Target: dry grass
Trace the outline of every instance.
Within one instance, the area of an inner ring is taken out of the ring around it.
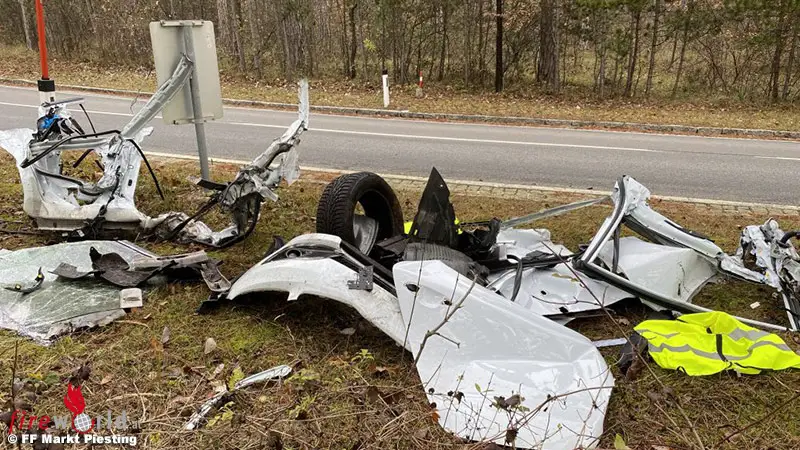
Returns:
[[[596,121],[615,121],[660,124],[766,129],[800,131],[800,112],[796,105],[754,105],[733,100],[705,100],[704,95],[675,101],[661,99],[652,101],[618,98],[604,100],[569,90],[559,96],[550,96],[524,89],[497,94],[455,88],[447,85],[427,83],[424,98],[415,98],[415,86],[392,86],[392,109],[421,112],[492,115]],[[50,65],[52,75],[57,83],[152,92],[156,87],[155,73],[149,69],[118,66],[104,66],[91,62],[78,62],[52,56]],[[311,81],[313,103],[317,105],[376,108],[383,108],[380,80],[354,82],[326,79]],[[296,103],[296,86],[284,80],[249,80],[226,72],[223,67],[221,74],[223,96],[228,98],[291,103]],[[38,54],[21,47],[0,46],[0,57],[4,62],[0,68],[0,77],[35,80],[39,77]]]
[[[4,331],[0,332],[0,380],[9,385],[15,342],[19,342],[18,375],[30,379],[58,380],[45,385],[34,406],[35,414],[67,414],[62,402],[66,378],[82,363],[91,361],[93,373],[83,387],[90,414],[126,410],[132,420],[140,421],[140,448],[311,449],[462,449],[465,445],[440,429],[435,423],[409,356],[355,314],[332,303],[312,298],[289,303],[276,296],[257,296],[242,302],[232,302],[204,316],[194,312],[208,294],[200,281],[156,288],[147,294],[145,307],[108,326],[62,338],[48,349]],[[616,434],[621,434],[632,448],[649,449],[655,444],[687,449],[694,442],[677,406],[681,405],[706,445],[731,449],[749,448],[800,449],[800,422],[796,418],[796,407],[789,407],[724,444],[723,436],[754,421],[791,397],[800,385],[800,370],[741,377],[731,374],[693,378],[654,367],[654,372],[668,388],[666,393],[647,372],[631,382],[619,376],[607,416],[603,446],[611,448]],[[233,277],[260,259],[275,234],[288,238],[314,230],[315,207],[323,185],[306,181],[281,190],[278,204],[266,204],[254,236],[229,250],[213,253],[225,261],[224,272]],[[234,395],[227,419],[193,433],[180,429],[190,413],[214,390],[208,377],[220,363],[226,366],[216,380],[226,380],[237,366],[247,375],[283,363],[294,365],[296,375],[284,384],[253,387]],[[169,198],[160,202],[144,172],[140,179],[139,206],[150,214],[172,209],[190,210],[202,203],[202,195],[184,179],[197,170],[191,162],[153,161]],[[766,216],[724,216],[684,204],[660,202],[655,207],[683,225],[706,232],[730,252],[735,247],[739,226],[765,221]],[[720,306],[729,312],[785,322],[785,318],[771,292],[725,283],[707,288],[697,301]],[[534,200],[496,199],[456,196],[453,202],[462,220],[512,216],[575,199],[572,195],[545,194]],[[588,240],[610,208],[595,207],[537,224],[552,229],[554,240],[573,247]],[[20,211],[22,191],[9,157],[0,157],[0,219],[24,220]],[[572,327],[593,338],[620,337],[616,324],[602,317],[573,322]],[[48,243],[47,238],[0,235],[0,246],[11,249]],[[410,216],[417,205],[419,192],[399,192],[406,215]],[[644,316],[642,308],[631,304],[618,313],[634,324]],[[183,246],[140,244],[162,253],[190,250]],[[236,168],[217,164],[212,169],[217,179],[227,179]],[[216,339],[218,350],[206,356],[202,347],[207,336]],[[781,217],[785,228],[800,228],[798,218]],[[160,343],[163,327],[171,329],[171,339],[165,346]],[[617,348],[603,351],[610,365],[616,360]],[[763,306],[754,312],[745,306],[758,299]],[[353,336],[341,335],[340,329],[355,327]],[[0,401],[9,399],[8,389],[0,388]]]

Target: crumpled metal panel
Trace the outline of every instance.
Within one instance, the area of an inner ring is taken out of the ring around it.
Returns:
[[[743,229],[736,255],[744,266],[749,263],[763,271],[764,283],[774,288],[780,292],[792,330],[800,330],[800,302],[797,297],[800,292],[800,257],[790,241],[781,246],[780,241],[785,234],[775,219],[769,219],[762,225],[753,225],[747,226]]]
[[[105,206],[105,219],[112,223],[128,223],[136,226],[147,217],[136,209],[134,195],[139,173],[139,167],[142,160],[132,143],[119,141],[111,146],[107,142],[94,149],[100,155],[105,168],[103,177],[98,181],[96,186],[105,189],[95,197],[86,197],[77,190],[79,186],[76,182],[45,175],[45,173],[60,174],[60,152],[54,151],[29,167],[21,168],[21,163],[31,155],[29,144],[34,129],[16,129],[0,132],[0,145],[15,158],[24,194],[23,209],[25,213],[37,220],[38,228],[46,230],[72,230],[82,227],[88,221],[96,218]],[[140,142],[153,131],[151,126],[139,131],[134,138],[135,142]],[[91,183],[80,181],[86,185]]]
[[[587,277],[577,278],[570,262],[565,262],[550,268],[533,268],[525,269],[515,302],[535,313],[553,318],[586,311],[598,310],[603,306],[608,306],[632,295],[606,283]],[[566,260],[574,254],[562,245],[553,243],[548,229],[504,229],[499,232],[497,242],[502,254],[515,256],[521,258],[535,251],[559,255]],[[512,269],[501,273],[490,275],[488,287],[509,299],[513,293],[516,271]]]
[[[409,262],[396,263],[393,270],[400,308],[408,328],[408,348],[417,358],[417,368],[429,401],[435,403],[441,426],[467,440],[485,440],[501,444],[507,443],[509,428],[516,435],[513,441],[517,448],[556,449],[589,448],[596,446],[602,433],[604,417],[614,380],[602,356],[587,338],[544,317],[535,314],[470,281],[439,261]],[[509,403],[519,405],[508,407],[509,399],[520,396]],[[505,401],[497,402],[497,397],[504,397]]]
[[[649,290],[687,302],[707,283],[717,276],[717,271],[715,265],[699,255],[696,251],[687,248],[673,247],[650,243],[634,237],[625,237],[620,239],[619,248],[618,273],[624,274],[629,280]],[[612,267],[614,247],[613,242],[608,241],[599,252],[599,257],[607,267]]]
[[[302,295],[317,296],[337,301],[353,308],[363,317],[402,346],[404,342],[405,330],[396,297],[375,283],[371,291],[349,289],[348,282],[357,278],[357,272],[341,263],[327,257],[300,257],[271,260],[274,255],[270,255],[243,274],[235,281],[227,295],[229,299],[256,292],[287,292],[289,301],[296,300]],[[287,248],[303,245],[341,253],[341,239],[335,236],[322,234],[308,234],[296,238],[286,244]]]
[[[115,252],[131,263],[135,257],[156,257],[153,254],[126,241],[86,241],[0,252],[0,283],[13,283],[34,278],[40,266],[45,278],[41,288],[28,294],[0,289],[0,327],[15,331],[40,343],[47,344],[55,337],[75,329],[107,324],[125,315],[120,306],[120,289],[102,282],[90,279],[82,280],[59,280],[57,276],[51,273],[62,262],[76,267],[78,271],[87,272],[93,270],[89,254],[91,246],[104,253]]]

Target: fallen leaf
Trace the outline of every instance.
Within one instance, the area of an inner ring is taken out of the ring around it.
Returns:
[[[373,386],[368,386],[365,391],[365,401],[374,402],[378,401],[380,398],[380,393],[377,387]]]
[[[212,380],[216,378],[223,371],[225,367],[225,364],[221,363],[220,364],[216,366],[214,370],[207,378],[208,380]]]
[[[171,333],[169,327],[165,326],[162,332],[161,342],[162,344],[166,344],[169,342]]]
[[[509,444],[513,446],[514,446],[518,434],[518,430],[517,430],[513,428],[509,428],[506,430],[505,443],[505,444]]]
[[[206,339],[204,346],[204,354],[208,355],[209,354],[216,350],[217,346],[216,341],[212,338],[210,337]]]
[[[520,404],[522,399],[519,394],[515,394],[505,400],[506,406],[509,408],[513,408],[519,405]]]
[[[113,376],[112,374],[108,374],[104,376],[100,382],[100,385],[105,385],[109,383],[113,378]]]
[[[425,440],[429,439],[430,435],[428,428],[421,428],[416,431],[413,436],[416,439],[421,440]]]
[[[614,446],[615,450],[631,450],[629,446],[627,446],[624,439],[621,435],[617,434],[616,435],[614,441]]]
[[[176,396],[170,400],[170,404],[185,404],[191,402],[192,400],[191,398],[184,396]]]
[[[631,323],[630,322],[627,318],[624,317],[620,317],[616,319],[616,321],[619,325],[626,326],[630,326]]]
[[[353,328],[345,328],[341,330],[340,329],[339,333],[347,336],[350,336],[354,334],[356,330]]]
[[[374,377],[384,377],[389,375],[389,369],[383,366],[375,366],[372,372]]]
[[[214,393],[226,392],[227,391],[227,387],[224,381],[220,380],[216,380],[211,382],[211,385],[214,391]]]
[[[661,395],[657,393],[652,391],[648,391],[646,394],[649,399],[654,403],[658,402],[664,398]]]
[[[81,385],[84,381],[88,380],[91,374],[91,362],[86,362],[80,367],[74,371],[72,376],[68,382],[74,386]]]

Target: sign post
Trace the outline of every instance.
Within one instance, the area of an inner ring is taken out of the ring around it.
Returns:
[[[388,70],[384,69],[382,72],[383,99],[384,108],[388,108],[389,104],[390,104],[389,91],[388,74]]]
[[[187,86],[164,107],[162,115],[166,124],[194,124],[202,179],[209,179],[208,151],[204,126],[206,121],[221,118],[223,114],[220,84],[213,25],[211,21],[189,20],[153,22],[149,23],[156,71],[159,85],[163,84],[170,77],[183,54],[193,63],[192,75]]]
[[[55,82],[49,78],[49,72],[45,30],[44,11],[42,0],[35,0],[35,9],[37,21],[38,44],[39,48],[41,69],[41,79],[37,81],[38,90],[40,94],[40,103],[55,102]]]
[[[207,145],[204,126],[205,122],[203,117],[200,93],[197,81],[197,66],[195,65],[193,71],[193,75],[189,81],[197,146],[202,178],[208,180],[210,176]],[[191,25],[182,25],[182,31],[186,55],[191,61],[195,62],[194,41]]]

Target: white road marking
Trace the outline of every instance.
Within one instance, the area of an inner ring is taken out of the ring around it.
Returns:
[[[655,153],[665,153],[664,151],[641,148],[600,146],[573,144],[546,143],[542,142],[526,141],[514,141],[483,139],[464,138],[422,135],[417,135],[386,133],[317,128],[312,128],[311,131],[316,132],[373,136],[412,139],[435,140],[461,142],[513,145],[540,146],[549,147],[575,148],[625,151]],[[285,128],[285,126],[281,126],[240,122],[226,122],[235,125],[272,128],[276,127]]]
[[[800,158],[788,157],[765,156],[754,156],[754,158],[760,159],[781,160],[800,161]]]
[[[373,132],[346,130],[318,128],[312,128],[314,132],[384,137],[411,139],[491,144],[500,145],[515,145],[541,147],[569,148],[649,153],[695,153],[672,150],[659,150],[644,148],[571,144],[530,141],[517,141],[436,136]],[[233,125],[266,128],[286,129],[286,125],[279,125],[229,121],[224,120],[215,123],[221,123]],[[730,156],[752,157],[762,159],[795,160],[800,161],[800,158],[763,156],[741,154]],[[131,117],[133,114],[91,110],[86,111],[93,114]],[[30,108],[38,108],[34,105],[5,102],[0,102],[1,105]],[[155,118],[161,118],[160,114]]]
[[[550,143],[526,141],[514,141],[483,139],[449,137],[387,133],[341,130],[313,128],[313,132],[320,132],[357,135],[411,139],[416,139],[461,142],[494,144],[505,145],[518,145],[548,147],[573,148],[638,152],[653,153],[664,153],[663,151],[650,149],[625,147],[601,146],[570,144]],[[234,125],[268,128],[286,128],[286,125],[259,124],[244,122],[223,122]],[[117,116],[133,116],[128,113],[119,113],[102,111],[88,110],[86,111],[92,114],[101,114]],[[37,106],[5,102],[0,102],[0,105],[33,108],[37,108]]]
[[[131,117],[134,115],[130,113],[122,113],[102,111],[92,110],[87,110],[87,112],[91,114],[109,115],[114,116],[120,116]],[[34,108],[38,108],[38,105],[34,105],[22,104],[6,102],[0,102],[0,105],[12,106],[17,107]],[[158,114],[155,118],[162,118]],[[79,111],[70,110],[74,113]]]
[[[350,114],[342,114],[323,112],[319,114],[331,117],[338,117],[351,119],[410,122],[455,126],[472,126],[502,128],[548,129],[581,133],[592,133],[607,134],[611,133],[624,134],[632,134],[646,136],[661,136],[675,138],[722,140],[755,141],[774,143],[797,143],[793,140],[780,140],[749,137],[710,136],[673,133],[634,131],[610,129],[592,129],[557,126],[540,126],[505,124],[485,124],[477,122],[463,121],[434,121],[430,120],[396,117],[366,117]],[[73,89],[69,89],[59,92],[70,93],[81,96],[111,99],[133,100],[125,96],[133,93],[117,91],[121,94],[112,95],[93,92],[90,90],[99,88],[87,87],[83,91],[79,85]],[[269,111],[273,113],[297,115],[296,112],[269,108],[268,104],[261,107],[255,107],[228,105],[225,109],[235,109],[249,111]],[[22,90],[30,92],[38,92],[33,88],[20,86],[0,85],[1,88]],[[135,98],[137,102],[144,103],[152,93],[148,92],[140,92],[140,97]],[[266,103],[282,103],[280,102],[262,102]],[[224,99],[223,101],[240,99]],[[631,125],[638,125],[636,122]]]

